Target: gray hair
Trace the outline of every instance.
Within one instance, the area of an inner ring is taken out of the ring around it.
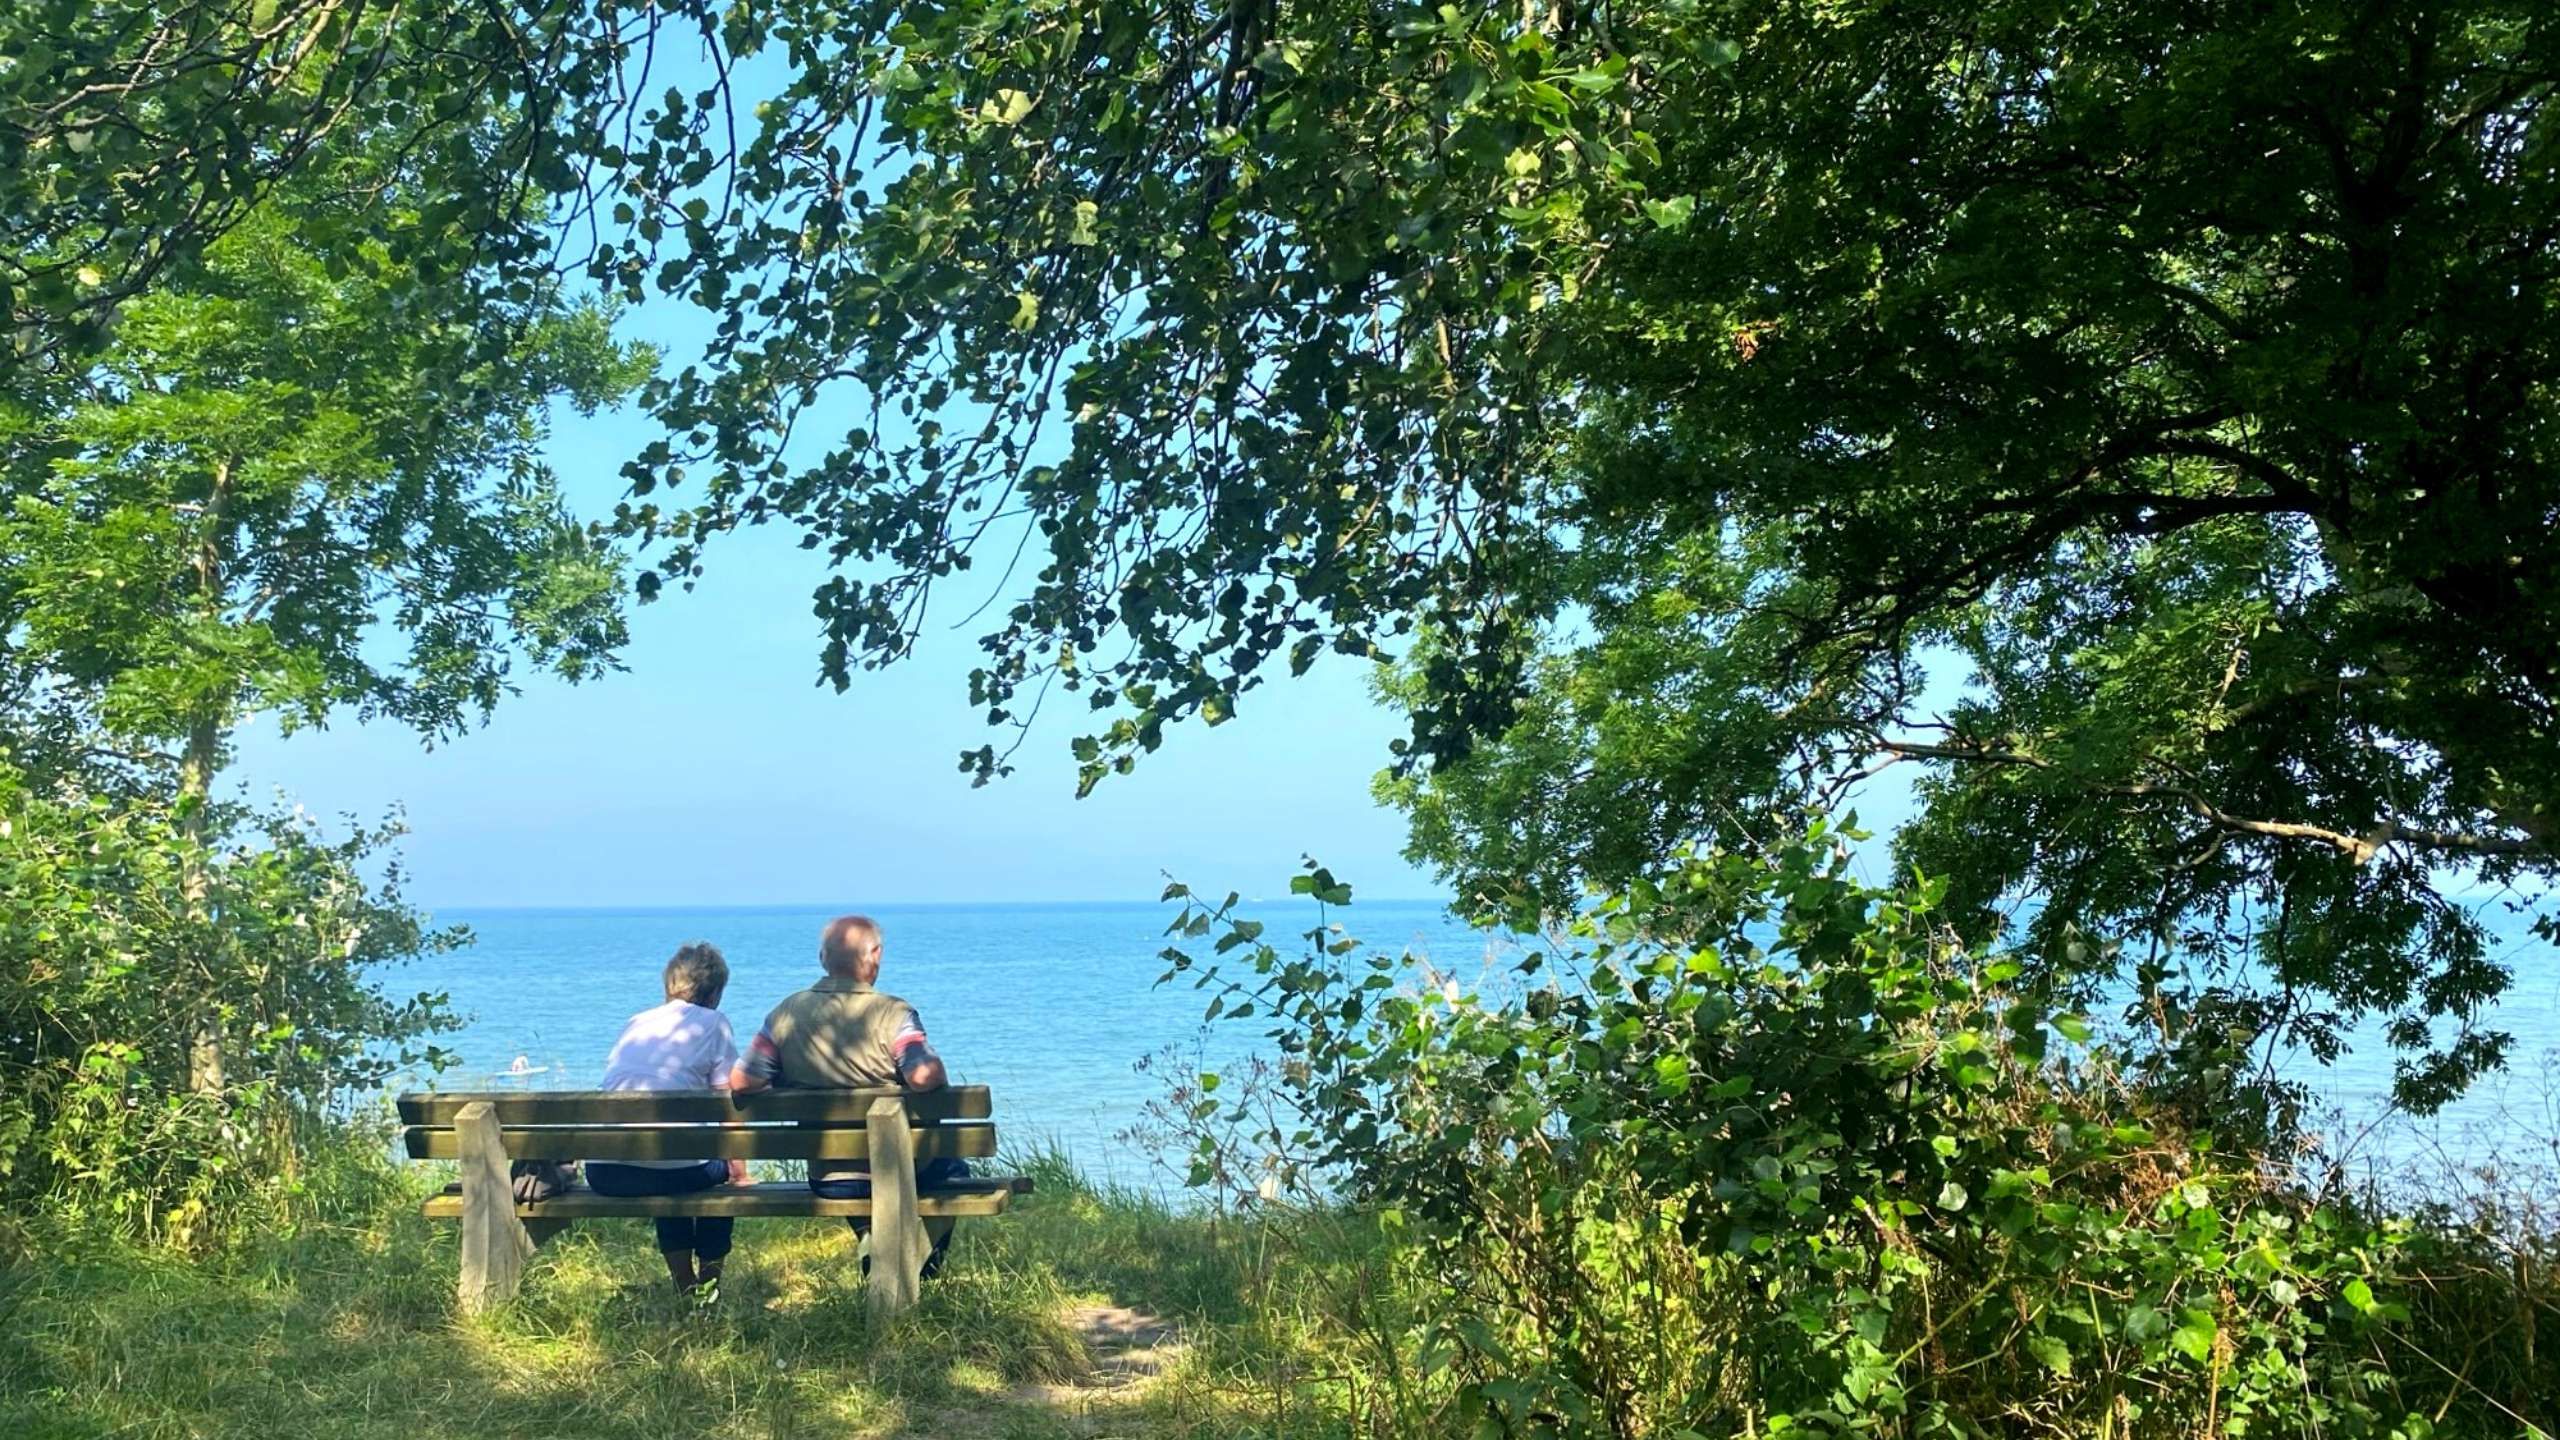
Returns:
[[[665,992],[668,998],[684,1000],[708,1008],[717,1008],[730,975],[722,952],[708,942],[691,942],[680,947],[666,965],[663,974]]]
[[[881,933],[878,924],[867,915],[843,915],[829,922],[822,932],[820,953],[821,967],[831,974],[851,977],[862,960],[876,957],[881,943]]]

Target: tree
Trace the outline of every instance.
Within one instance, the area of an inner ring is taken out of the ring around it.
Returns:
[[[404,257],[430,276],[484,267],[532,278],[549,273],[561,257],[560,223],[578,220],[579,157],[606,145],[631,83],[647,84],[648,64],[665,20],[715,23],[706,4],[670,18],[658,4],[515,5],[501,0],[403,0],[387,5],[334,0],[28,0],[0,14],[0,309],[14,332],[0,349],[0,390],[34,372],[78,373],[110,338],[122,306],[195,264],[206,249],[308,173],[328,170],[351,138],[440,166],[458,184],[424,199],[429,223],[404,230]]]
[[[1869,762],[1927,764],[1922,813],[1897,839],[1904,864],[1946,877],[1980,924],[2005,899],[2036,896],[2030,944],[2065,974],[2110,937],[2135,942],[2144,993],[2196,1030],[2332,1053],[2348,1023],[2379,1009],[2413,1049],[2450,1018],[2448,1044],[2402,1068],[2404,1099],[2440,1100],[2506,1044],[2470,1022],[2507,979],[2452,886],[2546,887],[2560,852],[2560,554],[2548,541],[2560,501],[2551,448],[2560,201],[2547,108],[2560,67],[2551,16],[2513,6],[2292,6],[2279,16],[2087,10],[2054,24],[2026,8],[1768,28],[1740,70],[1713,147],[1670,159],[1661,183],[1690,191],[1693,219],[1647,239],[1582,318],[1615,383],[1572,460],[1606,559],[1588,569],[1597,632],[1543,669],[1527,719],[1489,752],[1412,789],[1425,853],[1553,902],[1574,883],[1639,874],[1625,836],[1716,832],[1760,804],[1823,802]],[[1523,810],[1548,823],[1538,854],[1490,837]]]
[[[380,984],[384,967],[451,947],[461,936],[430,931],[400,897],[398,866],[387,863],[377,831],[325,841],[298,812],[250,816],[209,849],[163,794],[92,796],[30,774],[0,754],[0,1141],[0,1195],[21,1220],[50,1211],[78,1234],[119,1233],[198,1247],[287,1218],[339,1102],[410,1066],[441,1062],[432,1037],[455,1023],[436,993],[397,998]],[[186,1040],[210,1001],[228,1013],[228,1072],[219,1090],[190,1088]]]
[[[651,363],[647,352],[613,340],[609,312],[546,292],[499,315],[489,297],[458,288],[440,308],[381,247],[317,251],[300,235],[310,217],[280,205],[226,235],[195,282],[134,301],[111,347],[75,392],[9,436],[13,494],[0,526],[0,602],[12,623],[8,664],[24,695],[38,682],[91,705],[108,734],[172,750],[185,794],[204,795],[228,730],[247,712],[275,711],[290,725],[319,723],[341,708],[446,737],[489,709],[506,687],[513,645],[574,680],[605,664],[621,641],[619,558],[567,514],[539,451],[554,402],[590,413],[629,394]],[[484,327],[512,337],[503,356],[483,356]],[[373,629],[379,619],[406,645],[398,656]]]
[[[199,1243],[291,1192],[304,1143],[338,1098],[439,1053],[426,1040],[451,1023],[433,994],[398,1000],[380,986],[380,967],[455,944],[402,902],[384,831],[326,841],[300,814],[251,812],[216,787],[231,731],[261,711],[294,728],[350,714],[407,723],[432,742],[481,718],[527,660],[577,679],[611,663],[623,636],[621,555],[566,511],[540,452],[554,412],[617,404],[649,373],[654,356],[613,339],[611,306],[571,297],[559,273],[579,183],[562,116],[613,103],[620,43],[653,35],[658,16],[599,4],[525,14],[477,0],[385,6],[261,3],[38,5],[0,18],[0,295],[16,331],[0,355],[0,975],[0,1196],[72,1210],[80,1223]]]
[[[453,176],[368,150],[313,175],[217,240],[183,285],[166,285],[127,304],[112,343],[85,373],[55,383],[0,434],[8,485],[0,529],[0,681],[19,765],[87,790],[103,772],[142,770],[128,798],[171,802],[183,905],[203,933],[215,893],[213,854],[240,819],[213,788],[230,733],[248,714],[274,712],[290,729],[345,713],[409,723],[432,741],[483,716],[507,687],[517,652],[575,680],[607,664],[623,639],[620,556],[566,512],[539,452],[554,404],[590,411],[625,397],[650,369],[651,354],[612,339],[610,311],[544,287],[513,300],[472,273],[427,283],[378,232],[423,223],[422,198]],[[222,1088],[220,1032],[236,1020],[217,999],[193,1060],[200,1087]],[[196,954],[202,994],[224,996],[218,946]],[[365,195],[363,226],[346,224],[347,193]]]
[[[1015,723],[1056,685],[1120,714],[1079,746],[1088,783],[1156,745],[1171,720],[1223,718],[1277,661],[1406,650],[1425,853],[1552,907],[1679,837],[1734,834],[1823,800],[1878,758],[1928,766],[1927,810],[1899,842],[1976,919],[2015,891],[2044,896],[2030,942],[2062,985],[2105,968],[2111,938],[2196,964],[2185,1013],[2325,1046],[2359,1012],[2467,1023],[2503,980],[2446,884],[2544,885],[2553,865],[2560,598],[2552,434],[2560,224],[2550,117],[2560,18],[2522,0],[2196,5],[1390,7],[834,6],[788,1],[731,16],[731,53],[781,52],[791,67],[749,144],[727,153],[708,98],[671,96],[614,177],[642,232],[601,252],[599,273],[684,294],[722,317],[710,356],[655,396],[676,433],[633,466],[635,532],[675,538],[664,573],[687,580],[723,530],[786,520],[848,566],[819,594],[829,677],[903,654],[927,597],[1017,516],[1044,553],[974,682],[992,723]],[[795,467],[782,444],[850,385],[868,401],[824,459]],[[2405,1078],[2423,1099],[2497,1056],[2499,1037],[2467,1033]]]

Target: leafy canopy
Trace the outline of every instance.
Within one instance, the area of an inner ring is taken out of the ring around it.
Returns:
[[[13,418],[5,434],[9,490],[0,530],[0,658],[17,704],[79,706],[113,735],[150,744],[228,728],[248,711],[276,711],[288,726],[321,722],[341,708],[444,736],[487,711],[503,690],[517,649],[575,679],[608,662],[622,639],[620,559],[565,512],[539,451],[554,403],[590,411],[630,392],[652,357],[612,339],[604,308],[566,303],[555,286],[513,305],[466,284],[424,287],[386,244],[349,230],[322,184],[308,183],[226,233],[187,280],[134,300],[90,370]],[[491,328],[513,339],[494,361],[480,352]],[[331,178],[342,184],[367,178],[361,165]]]
[[[576,134],[599,135],[624,96],[622,58],[650,47],[661,25],[660,6],[622,2],[516,6],[473,0],[406,0],[390,6],[319,0],[24,0],[0,11],[0,303],[13,331],[0,349],[0,391],[32,374],[79,372],[111,336],[125,304],[189,270],[213,243],[307,175],[329,171],[351,147],[370,143],[446,175],[402,234],[403,259],[429,281],[483,270],[527,286],[558,263],[562,239],[554,224],[578,218],[578,206],[540,204],[581,190]]]
[[[780,520],[843,563],[817,597],[828,678],[905,653],[932,590],[985,557],[1030,572],[973,682],[993,724],[1017,723],[1057,686],[1114,715],[1077,747],[1087,782],[1131,763],[1181,717],[1221,720],[1266,675],[1333,651],[1403,657],[1420,846],[1492,905],[1569,908],[1584,882],[1641,874],[1678,838],[1736,834],[1826,800],[1878,759],[1925,766],[1927,810],[1899,843],[1976,917],[2018,891],[2042,895],[2036,952],[2075,974],[2127,937],[2181,1006],[2243,1037],[2331,1044],[2357,1014],[2392,1012],[2407,1042],[2450,1020],[2453,1045],[2405,1077],[2421,1099],[2496,1057],[2499,1037],[2462,1032],[2504,977],[2445,883],[2545,884],[2560,796],[2560,581],[2553,434],[2559,208],[2550,117],[2560,18],[2526,0],[2261,6],[1692,4],[1651,7],[872,5],[780,0],[724,14],[722,53],[784,76],[747,116],[723,83],[656,101],[606,167],[632,233],[598,252],[599,274],[683,295],[718,317],[708,356],[652,393],[674,433],[633,464],[632,529],[673,540],[664,573],[686,580],[723,530]],[[963,757],[981,779],[1004,765],[992,744]]]
[[[2034,948],[2056,970],[2112,973],[2100,937],[2128,938],[2146,998],[2201,1031],[2331,1053],[2360,1014],[2390,1013],[2397,1044],[2447,1043],[2402,1069],[2404,1098],[2438,1100],[2505,1045],[2470,1023],[2506,982],[2483,925],[2446,887],[2546,888],[2560,835],[2560,551],[2553,548],[2560,194],[2548,108],[2560,61],[2547,11],[2491,4],[2252,11],[2006,7],[1770,25],[1655,182],[1695,196],[1687,216],[1642,237],[1573,316],[1574,344],[1603,384],[1569,453],[1586,540],[1558,593],[1593,621],[1535,666],[1520,723],[1459,766],[1389,785],[1416,812],[1418,846],[1491,901],[1562,905],[1581,883],[1639,875],[1666,836],[1749,833],[1773,810],[1831,801],[1880,762],[1928,766],[1899,854],[1977,916],[2031,894]]]
[[[445,192],[417,228],[438,267],[491,255],[523,284],[554,244],[619,294],[680,296],[711,319],[705,355],[647,392],[668,433],[632,463],[628,531],[668,541],[658,576],[689,581],[724,531],[780,521],[841,563],[816,598],[828,679],[905,654],[935,589],[992,560],[1009,597],[972,685],[992,724],[1017,724],[1060,688],[1106,715],[1077,748],[1087,784],[1328,651],[1405,659],[1419,842],[1491,905],[1560,908],[1686,836],[1750,834],[1883,758],[1925,767],[1926,811],[1899,843],[1967,911],[2037,892],[2036,953],[2071,974],[2126,937],[2179,1004],[2241,1036],[2329,1043],[2360,1012],[2464,1027],[2503,978],[2447,882],[2533,888],[2550,876],[2555,798],[2554,291],[2554,13],[2530,0],[2295,0],[2285,5],[1687,3],[1653,6],[1171,5],[675,0],[346,22],[290,6],[217,10],[202,85],[155,69],[157,11],[139,5],[10,71],[1,101],[34,163],[0,191],[39,339],[114,303],[58,294],[75,253],[182,256],[293,150],[244,141],[240,84],[285,104],[342,93],[439,155],[487,158],[494,184]],[[127,156],[98,197],[62,184],[87,109]],[[2497,1036],[2464,1035],[2408,1077],[2417,1098],[2496,1057]],[[239,46],[308,35],[304,58],[259,69]],[[487,103],[507,118],[474,147],[448,119]],[[411,23],[446,26],[452,44],[401,46]],[[980,779],[1005,768],[990,744],[962,757]]]
[[[17,1214],[40,1202],[91,1228],[201,1245],[270,1219],[292,1191],[307,1132],[403,1064],[444,1058],[427,1039],[452,1023],[434,994],[399,1000],[381,985],[381,967],[453,944],[404,904],[379,831],[329,841],[297,814],[252,814],[214,790],[227,735],[254,710],[310,725],[347,713],[395,719],[434,739],[478,718],[506,688],[520,656],[578,678],[609,662],[622,639],[620,553],[565,512],[539,451],[555,410],[615,404],[649,373],[652,355],[613,340],[609,306],[571,300],[548,268],[522,265],[504,238],[542,237],[549,222],[518,174],[525,117],[483,91],[440,91],[426,120],[387,79],[361,108],[297,61],[266,77],[325,110],[304,130],[261,131],[274,109],[235,105],[227,63],[204,49],[248,24],[316,42],[448,46],[360,9],[262,6],[116,30],[120,7],[99,7],[63,48],[0,49],[0,118],[19,119],[27,82],[132,46],[173,62],[134,87],[67,90],[54,118],[101,106],[115,166],[73,198],[49,157],[0,181],[0,290],[77,252],[97,275],[18,291],[19,347],[0,364],[0,1143],[0,1198]]]

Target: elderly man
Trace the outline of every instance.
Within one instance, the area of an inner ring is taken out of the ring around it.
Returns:
[[[789,996],[770,1013],[731,1074],[731,1088],[742,1095],[775,1086],[810,1088],[864,1088],[898,1086],[914,1092],[932,1091],[947,1083],[946,1069],[928,1041],[914,1006],[875,988],[884,949],[879,926],[869,917],[849,914],[830,921],[822,932],[819,956],[825,975],[815,985]],[[809,1170],[810,1189],[824,1198],[859,1199],[870,1196],[869,1170],[865,1161],[812,1161]],[[919,1162],[916,1182],[922,1188],[969,1175],[965,1160],[946,1158]],[[921,1273],[931,1279],[942,1267],[953,1226],[945,1219],[926,1222],[933,1249]],[[868,1233],[868,1217],[847,1217],[857,1236]]]

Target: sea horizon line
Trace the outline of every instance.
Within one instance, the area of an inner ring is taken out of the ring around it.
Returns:
[[[1157,898],[1105,899],[1058,899],[1028,898],[997,900],[926,900],[808,901],[594,903],[563,903],[411,902],[431,917],[446,912],[575,913],[673,913],[677,912],[809,910],[836,913],[847,910],[878,909],[1114,908],[1171,906],[1174,902]],[[1351,902],[1355,905],[1453,905],[1455,896],[1370,896]],[[1239,904],[1260,905],[1308,900],[1305,895],[1243,896]]]

